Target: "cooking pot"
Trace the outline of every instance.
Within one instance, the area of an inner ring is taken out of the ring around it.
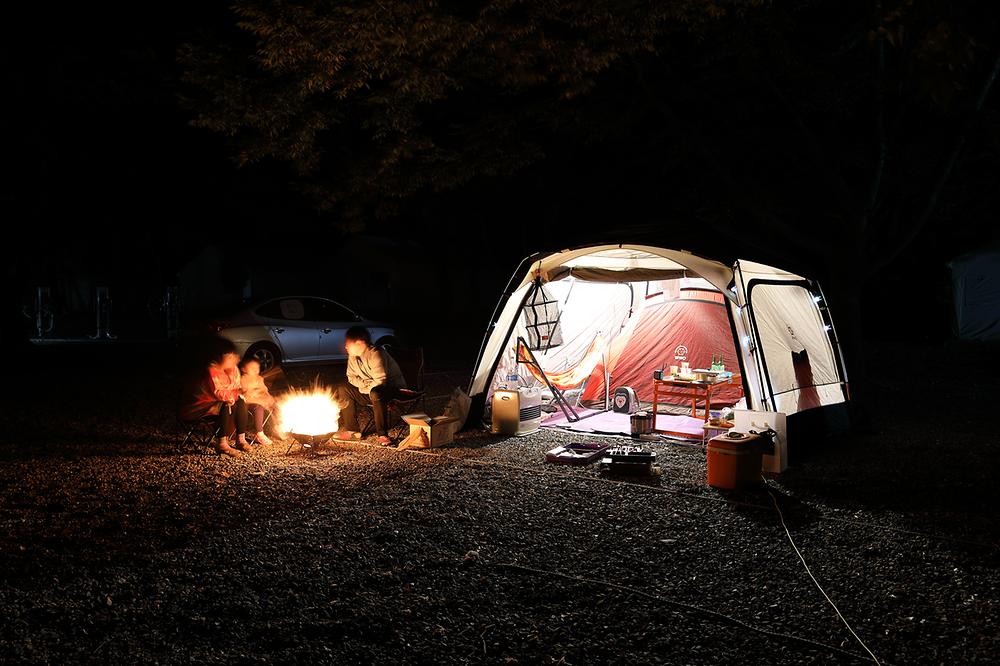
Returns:
[[[644,434],[648,434],[652,433],[653,418],[651,413],[641,411],[630,414],[631,434],[634,438]]]

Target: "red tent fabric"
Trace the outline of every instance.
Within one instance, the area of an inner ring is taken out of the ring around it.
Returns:
[[[698,294],[646,306],[641,313],[641,318],[627,340],[616,339],[609,352],[610,392],[621,386],[630,386],[642,401],[651,402],[653,397],[653,370],[669,371],[669,367],[687,361],[691,368],[710,368],[713,354],[721,353],[727,370],[738,373],[739,367],[732,331],[722,299],[706,293],[707,299]],[[582,396],[583,400],[604,400],[604,368],[599,364],[591,374]],[[727,386],[713,391],[713,403],[734,403],[743,395],[740,386]],[[690,399],[678,396],[675,402],[679,404],[690,404]]]

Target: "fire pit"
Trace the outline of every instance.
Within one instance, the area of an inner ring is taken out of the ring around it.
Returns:
[[[329,441],[338,429],[340,408],[333,396],[331,388],[315,386],[309,391],[291,390],[281,401],[278,408],[279,420],[279,430],[291,436],[293,445],[297,442],[304,448],[310,448]]]
[[[294,440],[305,448],[307,448],[328,442],[336,432],[333,432],[315,435],[309,434],[296,433],[294,432],[288,433]]]

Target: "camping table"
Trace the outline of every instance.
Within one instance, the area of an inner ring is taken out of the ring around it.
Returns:
[[[653,401],[652,405],[653,421],[652,428],[654,432],[662,432],[666,433],[669,431],[661,431],[656,428],[656,420],[660,398],[670,394],[676,395],[679,389],[685,389],[681,392],[682,396],[691,398],[691,417],[698,418],[696,402],[699,397],[704,396],[705,402],[703,421],[708,422],[711,405],[711,400],[713,389],[718,384],[730,384],[735,376],[717,381],[702,381],[682,380],[674,378],[653,380]]]
[[[702,426],[703,433],[702,438],[702,444],[706,444],[709,439],[718,435],[724,434],[733,428],[733,424],[724,426],[720,425],[714,425],[706,421]]]

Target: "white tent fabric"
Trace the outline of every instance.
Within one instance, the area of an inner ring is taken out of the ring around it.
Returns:
[[[846,376],[831,337],[814,285],[799,275],[754,262],[738,261],[734,268],[689,253],[650,246],[625,244],[583,247],[534,258],[522,275],[513,277],[506,301],[502,303],[485,339],[469,389],[470,395],[488,397],[515,367],[514,340],[525,332],[522,306],[536,280],[560,298],[564,345],[539,356],[545,371],[558,372],[578,362],[599,332],[607,337],[609,343],[626,327],[634,324],[650,284],[657,279],[701,278],[723,293],[728,301],[749,408],[794,413],[808,408],[845,402]]]
[[[685,269],[691,271],[692,276],[700,276],[731,297],[728,287],[733,275],[732,270],[721,263],[701,258],[686,252],[639,245],[621,245],[594,246],[557,252],[537,260],[511,292],[499,314],[491,324],[490,333],[480,354],[480,361],[470,386],[470,396],[485,391],[494,366],[508,340],[509,334],[521,310],[521,306],[535,278],[552,284],[550,274],[554,274],[565,266],[571,268],[596,268],[623,271],[642,268],[658,270]]]
[[[538,261],[525,279],[529,283],[537,276],[548,282],[561,273],[558,268],[590,268],[624,272],[636,269],[644,269],[665,271],[682,270],[690,271],[691,276],[701,277],[721,291],[725,292],[733,276],[732,270],[723,264],[696,256],[687,252],[637,245],[606,245],[559,252]]]
[[[739,260],[733,272],[737,305],[731,309],[746,363],[745,367],[751,399],[747,401],[763,409],[791,414],[800,410],[802,388],[793,363],[793,353],[807,352],[815,392],[817,405],[828,405],[844,402],[846,398],[842,382],[846,382],[822,317],[817,296],[806,288],[806,278],[787,271],[751,261]]]
[[[787,414],[800,411],[801,393],[801,369],[798,376],[793,363],[794,355],[808,354],[811,380],[819,395],[818,404],[830,404],[843,401],[838,372],[830,343],[810,292],[803,288],[791,285],[761,285],[752,290],[752,304],[760,335],[764,360],[774,397],[776,410]]]
[[[635,296],[628,285],[565,280],[547,285],[547,290],[559,299],[562,316],[560,322],[563,333],[563,346],[545,351],[537,351],[534,355],[546,372],[560,372],[574,365],[583,357],[598,334],[609,344],[638,317],[630,315],[634,308],[641,307],[642,296]],[[515,342],[518,336],[525,337],[527,333],[526,318],[521,316],[505,342],[503,353],[491,386],[491,391],[504,382],[509,375],[519,373],[523,378],[528,372],[515,366]]]

